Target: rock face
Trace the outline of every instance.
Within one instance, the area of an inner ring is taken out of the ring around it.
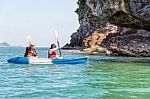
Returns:
[[[76,12],[79,16],[79,20],[80,26],[76,32],[72,34],[71,39],[69,46],[73,47],[78,46],[87,48],[92,47],[97,47],[97,46],[106,48],[110,52],[109,54],[113,55],[117,55],[138,56],[150,56],[150,0],[78,0],[78,4],[79,6],[76,11]]]
[[[111,37],[109,37],[104,40],[103,41],[102,45],[108,49],[111,53],[107,53],[110,54],[115,55],[132,56],[150,56],[150,32],[148,32],[144,30],[138,30],[128,29],[128,31],[126,33],[120,34],[115,33],[117,34],[108,35]]]

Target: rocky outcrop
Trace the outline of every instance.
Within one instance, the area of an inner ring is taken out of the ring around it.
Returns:
[[[117,55],[130,56],[150,56],[150,32],[143,30],[136,30],[136,29],[134,30],[130,28],[129,30],[122,34],[117,34],[109,35],[109,37],[107,39],[103,40],[103,43],[101,43],[102,46],[107,48],[108,49],[107,54],[110,55],[114,55],[119,56]]]
[[[100,52],[104,52],[104,48],[103,48],[99,46],[108,35],[113,34],[117,32],[117,26],[111,24],[107,24],[106,27],[103,28],[103,31],[97,30],[91,34],[92,35],[88,37],[83,41],[84,45],[84,48],[86,48],[90,49],[88,50],[92,52],[96,51]],[[88,49],[84,49],[86,50]]]
[[[148,0],[78,0],[78,4],[79,6],[76,12],[79,16],[79,22],[80,26],[76,32],[72,34],[71,39],[69,46],[78,46],[87,48],[91,48],[97,46],[106,48],[110,55],[118,55],[139,56],[150,56],[150,44],[149,46],[150,40],[150,1]],[[118,30],[111,29],[110,26],[114,27]]]
[[[7,47],[11,45],[6,42],[2,42],[1,44],[0,42],[0,47]]]

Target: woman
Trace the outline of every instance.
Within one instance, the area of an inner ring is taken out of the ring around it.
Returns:
[[[48,52],[48,58],[56,58],[57,56],[56,50],[58,49],[58,46],[57,48],[55,44],[51,44],[51,46]]]
[[[38,57],[38,53],[37,55],[36,51],[34,47],[36,45],[32,44],[30,46],[26,47],[26,51],[25,52],[24,57]]]

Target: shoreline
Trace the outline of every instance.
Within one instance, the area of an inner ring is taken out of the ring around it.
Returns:
[[[68,49],[70,50],[66,49],[63,49],[62,52],[65,53],[77,54],[81,54],[94,55],[105,55],[105,53],[93,52],[88,52],[82,51],[78,49]]]

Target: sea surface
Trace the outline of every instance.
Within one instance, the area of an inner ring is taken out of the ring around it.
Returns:
[[[81,57],[88,56],[89,60],[87,64],[70,65],[66,64],[60,65],[28,65],[7,63],[7,59],[12,57],[23,56],[25,48],[21,47],[9,47],[5,48],[0,48],[0,99],[150,99],[150,57],[145,58],[141,57],[110,57],[103,55],[97,55],[79,54],[67,53],[62,51],[64,57]],[[40,57],[47,58],[47,52],[48,48],[36,48],[38,53]]]

